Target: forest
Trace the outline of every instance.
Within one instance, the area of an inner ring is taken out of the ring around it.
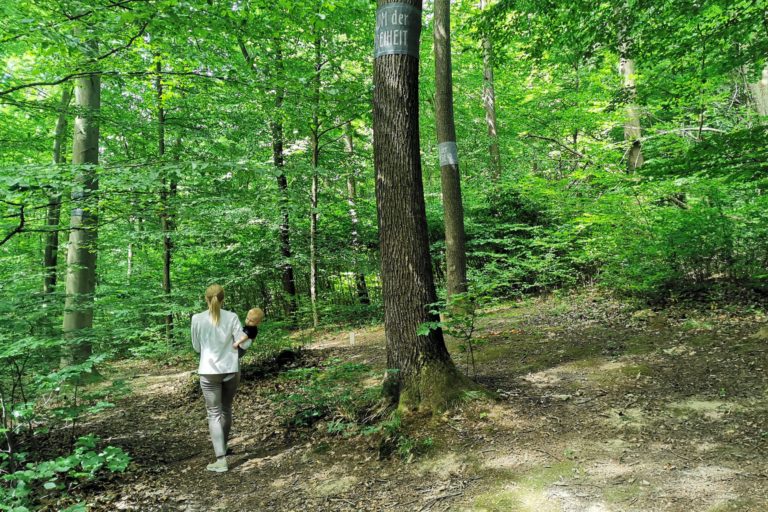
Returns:
[[[224,510],[607,511],[764,511],[768,504],[768,0],[303,0],[0,0],[0,478],[0,511]],[[206,289],[215,283],[224,287],[223,306],[243,319],[256,306],[266,313],[253,344],[238,363],[240,379],[224,473],[210,473],[214,459],[192,330],[193,315],[212,307]]]

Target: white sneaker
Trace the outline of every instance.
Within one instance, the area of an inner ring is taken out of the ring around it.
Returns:
[[[226,458],[220,458],[222,459],[217,459],[217,461],[213,463],[207,465],[207,470],[214,472],[224,472],[228,471],[228,466]]]

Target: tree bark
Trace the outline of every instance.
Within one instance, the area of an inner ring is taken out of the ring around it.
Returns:
[[[177,184],[173,178],[169,179],[163,178],[161,185],[160,197],[161,217],[161,227],[163,235],[163,264],[162,285],[165,298],[165,305],[168,310],[165,317],[166,340],[171,341],[173,337],[174,322],[171,310],[171,298],[172,288],[171,273],[173,242],[171,234],[174,229],[173,216],[171,212],[171,201],[176,192]],[[161,61],[157,59],[155,84],[157,104],[158,139],[158,156],[161,161],[166,152],[165,131],[166,120],[163,97],[162,66]]]
[[[636,103],[636,89],[635,66],[634,61],[626,56],[625,52],[621,52],[619,70],[621,77],[627,103],[627,117],[624,128],[624,138],[630,145],[627,152],[628,172],[633,173],[644,164],[644,160],[641,145],[641,134],[640,111]]]
[[[281,220],[279,234],[282,262],[282,280],[283,290],[286,296],[285,312],[294,328],[297,324],[297,313],[296,290],[292,258],[288,204],[288,184],[285,174],[284,151],[283,107],[285,96],[284,80],[285,76],[282,49],[280,41],[275,39],[275,63],[274,84],[276,93],[275,100],[275,114],[271,124],[273,163],[277,172],[277,182],[279,194]]]
[[[47,229],[44,253],[44,277],[43,290],[45,294],[52,294],[55,290],[57,279],[57,271],[59,240],[59,228],[62,196],[60,192],[55,192],[49,195],[47,213]],[[58,117],[54,134],[53,161],[54,165],[62,165],[65,161],[62,150],[66,137],[68,111],[73,90],[69,84],[65,84],[62,93]]]
[[[482,37],[483,57],[483,104],[486,115],[486,122],[488,130],[491,178],[497,182],[501,175],[501,159],[498,138],[496,108],[495,90],[494,85],[494,71],[493,42],[490,33],[486,32]],[[481,10],[485,9],[488,2],[485,0],[481,0],[480,5]]]
[[[763,117],[768,116],[768,64],[762,71],[761,79],[757,82],[749,84],[749,88],[752,95],[757,113]]]
[[[370,300],[365,275],[360,269],[358,258],[361,248],[359,237],[358,226],[359,222],[356,203],[357,199],[356,170],[353,168],[347,176],[347,201],[349,208],[350,221],[352,229],[351,234],[351,241],[353,256],[353,267],[355,275],[355,282],[358,301],[363,305],[370,305]],[[347,123],[344,134],[349,155],[352,157],[354,153],[353,131],[351,123]]]
[[[76,167],[72,197],[73,208],[71,214],[67,266],[65,309],[63,319],[63,332],[67,338],[74,341],[83,330],[93,328],[93,303],[96,278],[97,244],[97,210],[93,194],[98,188],[98,178],[95,168],[99,160],[99,139],[100,75],[96,73],[76,79],[75,98],[78,111],[74,126],[72,164]],[[78,363],[86,360],[92,352],[91,343],[82,339],[75,342],[64,357],[63,363]]]
[[[313,83],[313,98],[310,145],[311,153],[311,162],[310,225],[310,298],[312,311],[313,327],[317,328],[319,324],[319,319],[317,303],[317,225],[318,219],[319,165],[320,150],[319,145],[319,117],[322,61],[321,39],[318,31],[314,43],[315,57]]]
[[[453,104],[450,29],[450,0],[434,0],[434,31],[435,77],[436,90],[435,97],[435,108],[436,128],[440,155],[441,177],[446,245],[446,267],[447,271],[446,288],[447,297],[467,292],[466,255],[466,240],[458,156],[457,154]]]
[[[396,31],[408,37],[419,35],[421,26],[421,0],[408,0],[404,3],[413,8],[406,14],[402,12],[393,19],[408,20],[406,24],[387,27],[383,19],[388,12],[382,8],[393,2],[379,0],[377,18],[377,56],[374,62],[374,99],[373,118],[377,208],[380,238],[381,267],[387,346],[388,375],[384,385],[387,392],[405,410],[420,409],[436,411],[446,407],[460,396],[464,379],[455,367],[445,346],[442,332],[438,327],[425,334],[416,334],[424,323],[439,320],[428,309],[436,300],[428,241],[419,144],[418,57],[412,54],[380,54],[379,50],[393,39],[389,36]]]

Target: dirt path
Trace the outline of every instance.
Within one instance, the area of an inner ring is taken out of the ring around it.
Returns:
[[[481,319],[477,358],[478,380],[498,393],[499,401],[471,400],[442,417],[410,425],[415,439],[430,440],[431,450],[407,463],[396,457],[382,460],[368,438],[331,436],[321,428],[290,432],[275,418],[275,403],[268,397],[283,385],[277,377],[245,381],[239,393],[230,473],[210,474],[204,470],[211,457],[202,399],[194,393],[189,373],[172,368],[133,379],[137,391],[110,415],[89,426],[105,439],[128,450],[136,460],[130,472],[84,489],[94,510],[283,511],[297,510],[534,511],[768,511],[768,420],[768,397],[766,317],[752,313],[633,312],[619,304],[579,299],[579,304],[557,301],[491,311]],[[383,368],[386,355],[382,330],[357,331],[352,346],[348,332],[319,340],[302,365],[333,357]]]

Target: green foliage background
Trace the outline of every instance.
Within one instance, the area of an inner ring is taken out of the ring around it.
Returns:
[[[242,315],[254,304],[266,308],[273,338],[281,340],[287,300],[281,288],[280,206],[287,205],[301,327],[311,323],[308,293],[311,84],[314,74],[314,43],[321,42],[320,99],[316,111],[321,123],[319,223],[320,318],[325,326],[368,323],[381,320],[371,123],[373,3],[364,0],[296,2],[169,0],[113,2],[62,0],[49,2],[0,2],[0,236],[12,235],[0,248],[0,385],[7,408],[2,429],[17,434],[39,420],[16,421],[14,411],[42,419],[40,400],[48,391],[35,377],[59,375],[64,276],[73,166],[49,163],[62,90],[84,73],[102,72],[100,188],[89,206],[100,212],[94,329],[81,333],[100,357],[172,357],[189,352],[188,320],[204,306],[202,291],[215,281],[226,287],[227,306]],[[499,0],[481,12],[474,1],[453,1],[453,72],[456,121],[473,292],[498,300],[588,284],[653,302],[732,291],[765,294],[768,275],[768,133],[753,92],[768,55],[765,0],[585,1]],[[421,53],[421,145],[430,239],[437,282],[444,279],[442,211],[435,131],[431,4],[426,2]],[[634,60],[645,166],[628,174],[623,130],[629,97],[617,71],[621,44]],[[482,40],[492,38],[502,172],[497,180],[491,172],[484,110]],[[42,293],[45,216],[50,194],[63,194],[57,291]],[[162,293],[161,183],[178,182],[178,192],[167,207],[174,220],[171,296]],[[282,204],[273,164],[270,121],[284,124],[288,197]],[[353,247],[346,178],[356,177],[359,247]],[[166,111],[166,155],[158,157],[158,102]],[[360,304],[354,286],[355,273],[366,277],[371,303]],[[65,149],[70,161],[74,108],[70,108]],[[164,317],[172,312],[176,327],[171,339],[165,338]],[[165,93],[158,100],[154,86],[158,61]],[[343,136],[346,122],[354,129],[352,153]],[[274,107],[277,88],[286,89],[283,109]],[[284,76],[274,67],[281,46]]]

